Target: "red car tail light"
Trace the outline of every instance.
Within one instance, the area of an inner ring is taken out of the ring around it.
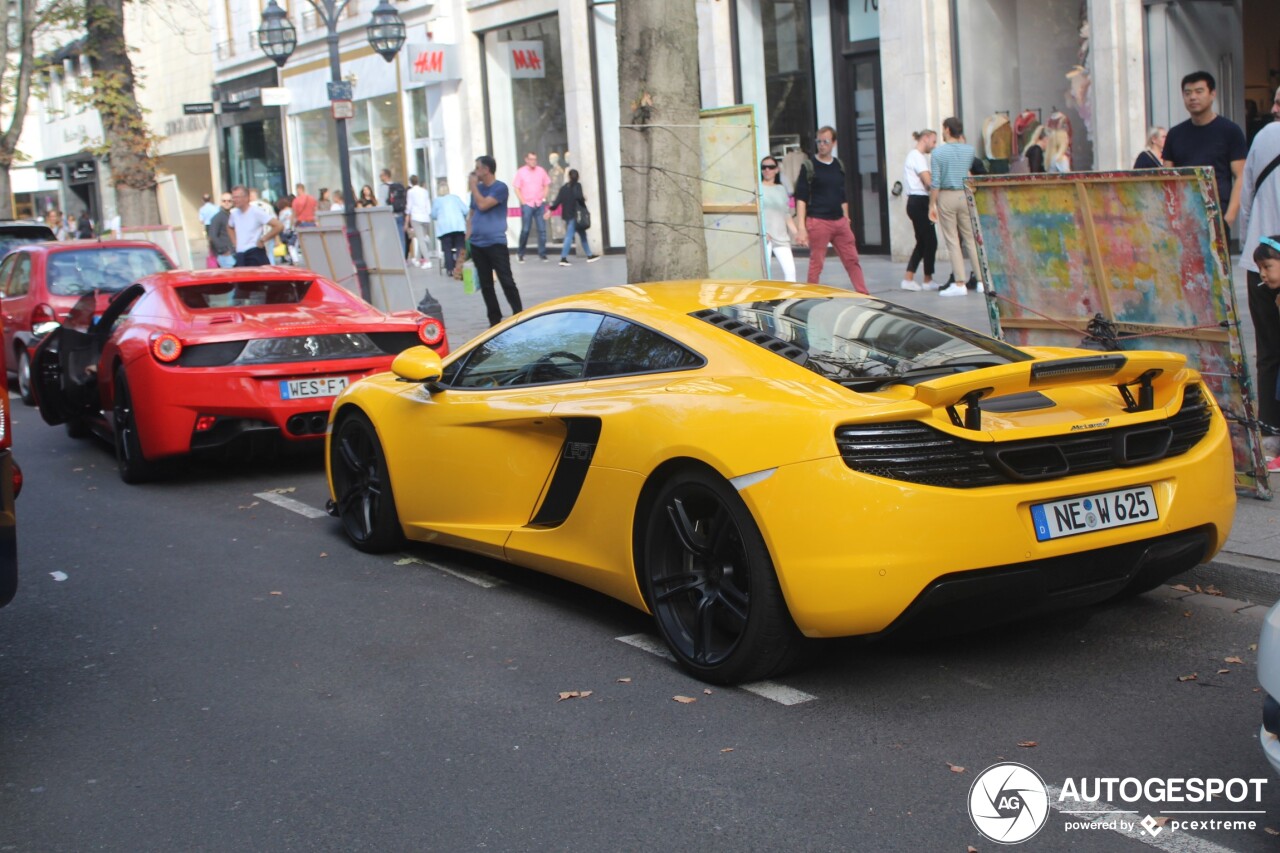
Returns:
[[[156,359],[163,363],[171,363],[177,360],[181,355],[183,348],[181,341],[174,335],[169,333],[165,333],[153,338],[151,345],[151,352]]]
[[[433,318],[427,318],[418,326],[418,335],[423,344],[434,347],[440,343],[443,339],[445,334],[443,325],[437,320]]]
[[[16,460],[11,461],[13,480],[13,494],[16,499],[20,495],[24,480],[22,472]]]
[[[217,417],[212,415],[201,415],[197,417],[195,425],[195,432],[204,432],[213,428],[217,421]]]
[[[33,327],[41,323],[50,322],[59,323],[56,311],[49,305],[45,303],[41,303],[34,307],[31,316],[31,324]]]

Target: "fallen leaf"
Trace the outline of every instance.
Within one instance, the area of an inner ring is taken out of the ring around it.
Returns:
[[[412,564],[416,562],[416,559],[407,557],[394,561],[394,565],[399,566],[407,565]]]
[[[1232,671],[1229,669],[1220,669],[1216,671],[1218,672],[1216,673],[1220,675],[1228,674]]]
[[[1024,748],[1033,748],[1038,746],[1038,742],[1034,741],[1021,741],[1017,743],[1017,746]]]
[[[329,555],[325,552],[321,552],[319,555],[320,558],[327,558]]]
[[[1224,658],[1224,662],[1239,665],[1243,665],[1243,661],[1240,657],[1236,656],[1231,656]]]
[[[1184,611],[1182,615],[1187,618],[1191,617],[1192,616],[1192,612],[1188,610],[1189,611]]]
[[[677,695],[672,697],[674,701],[684,704],[689,704],[698,701],[694,698],[680,695]]]
[[[712,694],[712,690],[710,689],[704,689],[703,693],[706,695],[710,695]]]
[[[1194,590],[1197,593],[1203,593],[1204,591],[1201,586],[1199,584],[1195,585]]]
[[[290,487],[286,488],[283,488],[268,490],[269,492],[279,494],[286,494],[296,492],[296,487]]]
[[[734,751],[734,748],[725,748],[719,751],[722,753],[729,753]]]
[[[1280,836],[1280,830],[1275,829],[1270,827],[1265,827],[1264,830],[1267,834],[1275,836]]]
[[[242,505],[238,506],[238,509],[243,510],[252,508],[259,505],[260,501],[255,501],[247,505]]]
[[[280,591],[271,591],[269,594],[273,596],[282,596],[284,592]]]
[[[623,677],[616,680],[618,684],[619,683],[627,684],[632,683],[632,677]]]
[[[963,773],[966,769],[962,766],[955,765],[948,762],[946,762],[951,772],[956,773]]]
[[[1192,673],[1192,674],[1180,676],[1177,677],[1177,681],[1181,682],[1196,681],[1198,673]]]
[[[1258,649],[1258,644],[1254,643],[1256,644],[1250,644],[1248,648],[1252,651],[1257,651]]]
[[[1204,590],[1204,594],[1215,596],[1222,596],[1225,594],[1212,585],[1208,585]]]
[[[1156,824],[1163,827],[1168,823],[1170,819],[1166,815],[1161,817],[1154,817],[1153,819]]]
[[[1183,584],[1177,584],[1172,586],[1172,589],[1185,592],[1192,592],[1191,588]]]
[[[85,469],[82,467],[74,467],[76,468],[72,468],[73,472],[81,472]]]
[[[979,853],[978,849],[970,845],[967,848],[966,853]]]
[[[558,701],[563,701],[568,699],[589,697],[593,691],[564,691],[559,693],[559,697]]]

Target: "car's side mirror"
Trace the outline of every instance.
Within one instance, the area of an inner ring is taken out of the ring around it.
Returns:
[[[441,377],[443,372],[442,361],[437,353],[425,346],[414,346],[400,353],[394,360],[391,366],[392,372],[402,381],[417,383],[436,383]]]

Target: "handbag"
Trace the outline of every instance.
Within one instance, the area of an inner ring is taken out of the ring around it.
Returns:
[[[591,216],[589,210],[585,204],[579,204],[576,211],[575,222],[576,229],[583,231],[590,229],[591,225]]]

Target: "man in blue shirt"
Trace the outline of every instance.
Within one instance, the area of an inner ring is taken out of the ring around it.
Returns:
[[[493,278],[496,273],[504,295],[514,315],[522,310],[521,299],[512,275],[506,240],[508,188],[506,184],[496,179],[496,161],[490,155],[483,155],[475,160],[475,169],[469,180],[471,200],[468,222],[468,239],[490,325],[495,325],[502,320],[501,310],[494,288]]]
[[[210,193],[202,194],[203,205],[198,209],[198,216],[202,224],[207,228],[215,215],[220,212],[220,207],[212,202]]]

